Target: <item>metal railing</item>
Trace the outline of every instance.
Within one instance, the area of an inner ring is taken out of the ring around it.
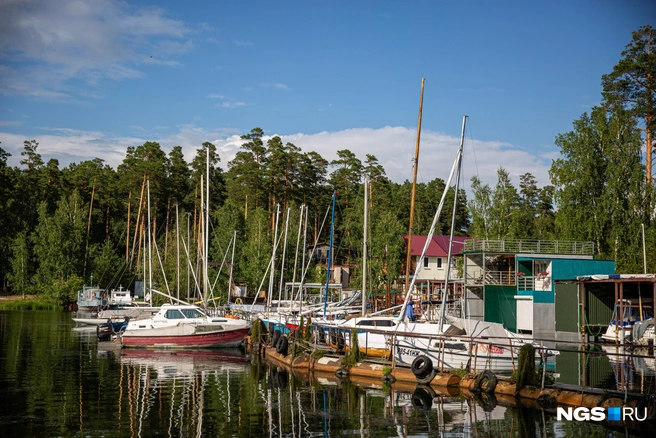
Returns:
[[[500,239],[496,240],[488,239],[472,239],[464,242],[464,247],[463,252],[476,251],[513,253],[548,254],[579,255],[588,255],[592,256],[594,253],[594,243],[587,241],[558,241],[536,240],[512,239]]]
[[[465,280],[465,285],[502,285],[511,286],[516,284],[516,277],[514,272],[502,271],[485,271],[485,274],[481,273],[475,275],[467,274]]]

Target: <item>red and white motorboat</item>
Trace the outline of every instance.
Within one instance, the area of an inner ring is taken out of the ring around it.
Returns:
[[[250,331],[250,324],[244,320],[221,317],[211,317],[205,314],[200,307],[193,305],[173,305],[165,304],[153,318],[130,321],[125,330],[120,336],[123,347],[160,348],[211,348],[238,347]]]

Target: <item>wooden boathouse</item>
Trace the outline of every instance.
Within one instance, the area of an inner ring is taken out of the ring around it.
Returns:
[[[639,315],[641,320],[649,315],[653,316],[654,304],[656,300],[656,274],[612,274],[608,275],[588,275],[580,276],[574,281],[566,281],[557,285],[561,305],[556,308],[556,322],[560,319],[568,322],[557,325],[557,329],[562,332],[568,332],[574,337],[584,342],[595,340],[606,331],[613,318],[614,307],[618,304],[618,315],[625,315],[627,309],[634,309],[635,313]]]

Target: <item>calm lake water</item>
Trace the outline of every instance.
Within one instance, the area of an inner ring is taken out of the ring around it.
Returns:
[[[93,330],[75,328],[70,313],[50,311],[0,311],[0,436],[33,437],[293,437],[355,436],[360,437],[508,437],[559,437],[580,436],[593,437],[624,436],[640,433],[634,429],[589,423],[557,422],[552,412],[526,407],[515,407],[512,400],[467,399],[456,391],[442,395],[423,392],[409,385],[382,386],[379,381],[341,381],[332,375],[311,376],[292,373],[247,357],[241,350],[158,352],[143,350],[110,350],[100,347]],[[557,367],[561,379],[593,379],[606,385],[619,375],[615,372],[627,364],[611,363],[607,356],[588,356],[583,373],[579,355],[568,353]],[[653,374],[632,371],[630,385],[653,387]]]

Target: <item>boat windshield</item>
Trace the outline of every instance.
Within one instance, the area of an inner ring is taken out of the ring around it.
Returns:
[[[188,318],[202,318],[205,316],[200,310],[196,309],[181,309],[181,311],[187,319]]]

